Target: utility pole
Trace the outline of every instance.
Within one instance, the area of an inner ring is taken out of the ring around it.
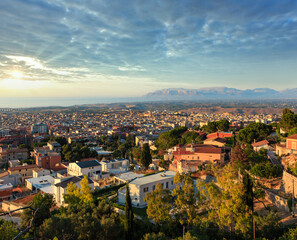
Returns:
[[[292,187],[293,185],[292,194],[292,215],[294,218],[294,204],[295,206],[294,201],[294,179],[292,179]]]

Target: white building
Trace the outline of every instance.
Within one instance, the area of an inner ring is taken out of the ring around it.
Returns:
[[[78,176],[85,175],[89,177],[97,177],[101,178],[102,172],[102,165],[96,160],[90,160],[88,161],[84,161],[80,162],[70,163],[67,169],[67,174],[73,176]]]
[[[37,191],[44,187],[47,187],[52,185],[53,184],[54,184],[55,179],[51,176],[49,175],[45,175],[47,176],[43,176],[31,178],[25,180],[26,182],[26,187],[32,191]]]
[[[164,187],[162,188],[167,188],[171,191],[175,188],[174,179],[176,172],[172,171],[165,171],[163,172],[157,173],[152,175],[146,176],[139,178],[137,178],[129,183],[130,194],[132,205],[136,207],[145,207],[147,204],[144,200],[145,195],[150,192],[151,192],[155,189],[157,184],[159,183]],[[121,204],[125,204],[126,187],[124,187],[118,190],[118,202]]]
[[[111,160],[105,160],[100,162],[102,166],[102,171],[107,172],[109,172],[117,175],[118,174],[128,171],[129,164],[129,160],[125,159],[113,159]]]
[[[34,169],[32,170],[33,176],[33,178],[35,178],[43,176],[50,175],[50,170],[41,168],[37,168],[39,169]]]
[[[31,132],[32,134],[37,133],[47,133],[48,131],[48,127],[47,125],[43,123],[38,123],[40,124],[32,124],[31,128]]]

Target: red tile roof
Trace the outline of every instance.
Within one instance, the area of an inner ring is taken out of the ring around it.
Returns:
[[[286,138],[289,139],[297,139],[297,134],[293,134],[295,135],[292,135]]]
[[[8,168],[9,172],[10,171],[18,170],[25,169],[37,168],[37,165],[35,164],[31,165],[19,166]]]
[[[264,141],[260,141],[252,144],[253,147],[257,147],[262,146],[270,143],[266,140],[262,140]]]

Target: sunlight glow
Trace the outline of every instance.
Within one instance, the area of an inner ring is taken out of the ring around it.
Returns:
[[[20,89],[25,90],[32,89],[36,89],[40,88],[45,87],[46,84],[44,82],[38,81],[29,81],[18,79],[3,79],[5,80],[0,81],[0,86],[5,89]]]
[[[23,77],[23,73],[19,71],[14,71],[9,74],[16,79],[21,79]]]

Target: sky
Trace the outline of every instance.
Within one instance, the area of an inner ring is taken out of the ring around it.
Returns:
[[[104,0],[0,0],[0,99],[27,98],[72,98],[137,97],[159,89],[170,88],[232,87],[242,89],[265,87],[281,90],[296,87],[297,65],[297,1],[275,0],[240,1],[236,0],[192,0]]]

